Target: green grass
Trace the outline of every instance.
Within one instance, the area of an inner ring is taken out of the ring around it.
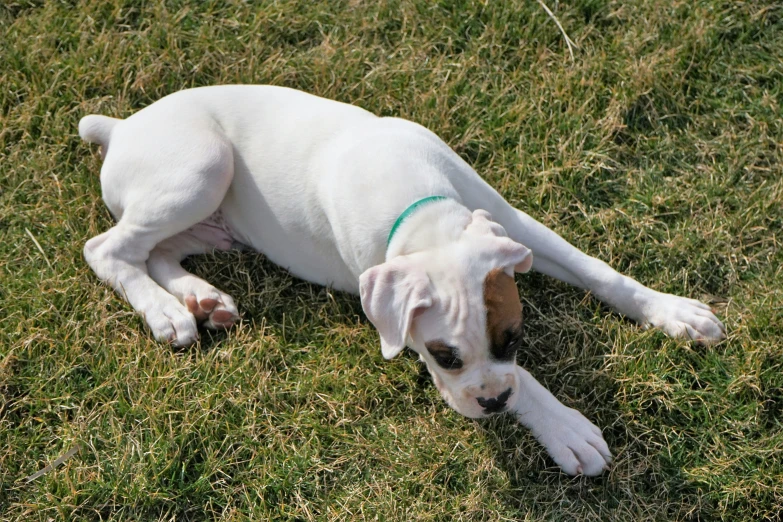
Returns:
[[[573,62],[555,24],[536,2],[399,1],[197,2],[10,0],[0,7],[0,518],[4,520],[601,520],[777,520],[783,507],[783,167],[783,6],[774,2],[619,0],[548,2],[578,47]],[[384,363],[376,335],[356,298],[303,283],[254,254],[234,252],[194,258],[187,266],[237,298],[244,322],[223,335],[205,332],[200,345],[181,351],[152,341],[138,316],[92,274],[80,254],[84,241],[109,227],[112,220],[100,200],[99,156],[76,136],[78,118],[90,112],[124,117],[173,91],[192,86],[238,82],[282,84],[359,105],[373,112],[410,118],[434,130],[510,200],[585,250],[652,287],[712,302],[729,329],[729,340],[708,349],[639,329],[578,290],[539,275],[518,277],[528,328],[520,362],[564,401],[601,426],[616,457],[612,470],[595,480],[563,475],[531,436],[507,417],[478,422],[462,418],[445,405],[410,355]],[[29,483],[23,480],[78,445],[82,450],[56,469]]]

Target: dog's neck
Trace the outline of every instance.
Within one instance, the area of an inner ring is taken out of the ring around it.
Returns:
[[[462,233],[472,220],[472,214],[465,206],[453,199],[445,199],[428,204],[417,209],[399,225],[387,248],[386,261],[401,255],[406,255],[425,250],[439,247],[458,240]]]

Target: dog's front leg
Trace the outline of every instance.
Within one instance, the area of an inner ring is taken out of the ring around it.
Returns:
[[[533,253],[533,269],[571,284],[588,290],[623,314],[645,326],[656,326],[671,336],[689,338],[705,343],[716,342],[725,338],[725,327],[706,304],[695,300],[655,291],[626,276],[619,274],[604,262],[587,255],[570,244],[557,234],[523,212],[509,206],[499,213],[498,220],[504,227],[511,238],[527,246]]]
[[[517,376],[519,383],[519,395],[512,411],[517,417],[520,423],[529,429],[563,471],[571,475],[583,474],[589,476],[599,475],[611,461],[611,454],[600,430],[581,413],[562,404],[524,369],[517,366]]]

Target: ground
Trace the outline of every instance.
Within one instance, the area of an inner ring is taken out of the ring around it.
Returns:
[[[777,520],[783,505],[783,262],[783,120],[783,5],[773,2],[614,0],[546,1],[575,46],[572,57],[558,26],[538,2],[403,1],[193,2],[9,0],[0,7],[0,518],[4,520],[635,520]],[[616,457],[610,471],[595,479],[563,475],[529,433],[506,417],[475,422],[447,408],[412,356],[383,362],[377,334],[363,315],[358,298],[304,283],[252,253],[234,252],[195,257],[187,266],[236,298],[244,320],[225,334],[204,332],[200,345],[180,350],[154,341],[138,316],[91,273],[81,254],[82,245],[113,222],[100,199],[99,151],[77,139],[77,120],[88,112],[123,117],[180,88],[221,83],[267,83],[293,87],[420,123],[435,131],[508,199],[586,251],[656,289],[710,302],[728,327],[728,340],[708,348],[645,331],[599,304],[591,295],[540,275],[517,276],[527,318],[522,363],[567,405],[577,408],[601,428]]]

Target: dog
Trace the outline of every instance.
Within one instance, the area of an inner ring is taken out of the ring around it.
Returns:
[[[414,122],[392,117],[378,117],[361,108],[282,87],[237,85],[188,89],[171,94],[123,120],[97,115],[83,117],[78,132],[85,141],[101,145],[101,194],[117,225],[86,242],[83,255],[99,279],[111,285],[144,319],[156,338],[182,347],[198,340],[198,322],[209,328],[227,328],[240,317],[232,297],[183,269],[180,263],[186,256],[233,248],[237,243],[253,248],[301,279],[360,295],[363,311],[379,332],[382,357],[392,359],[407,346],[421,357],[445,401],[460,414],[474,419],[508,411],[528,427],[566,474],[598,475],[611,463],[611,453],[599,429],[580,413],[563,405],[515,361],[521,338],[522,308],[513,274],[535,270],[587,290],[641,325],[658,327],[670,335],[710,343],[725,338],[725,328],[708,306],[698,301],[654,291],[578,250],[545,226],[509,204],[435,134]]]

